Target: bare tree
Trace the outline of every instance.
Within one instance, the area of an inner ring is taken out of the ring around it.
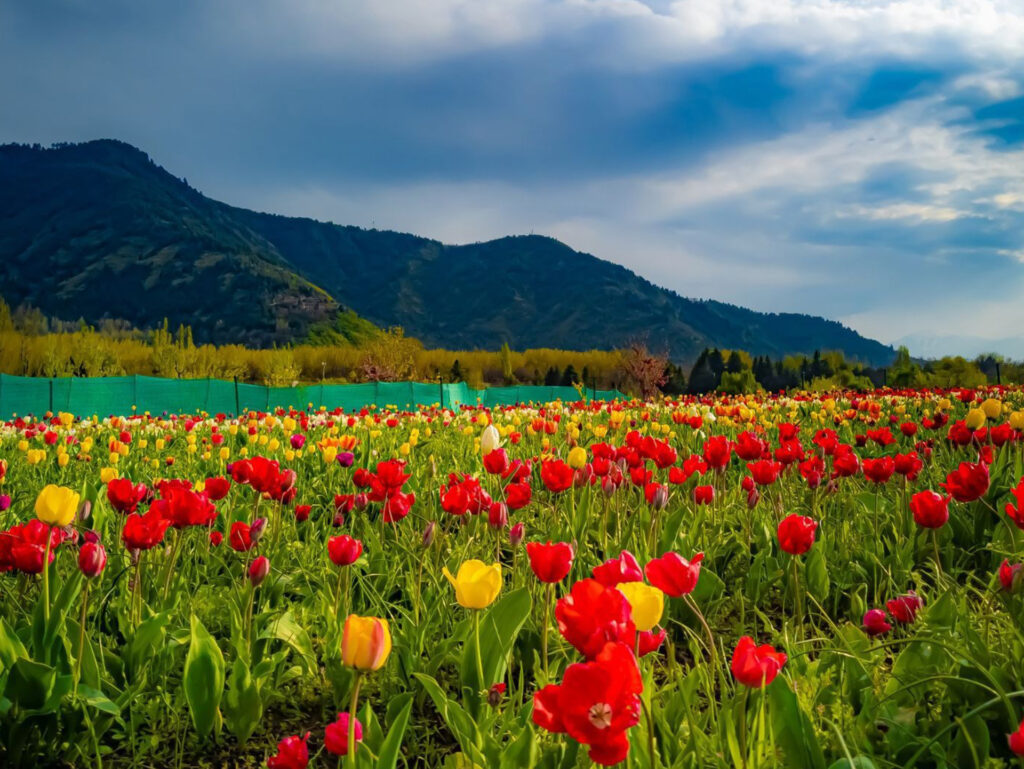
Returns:
[[[622,367],[626,375],[636,386],[644,399],[651,399],[659,393],[659,388],[667,382],[666,372],[668,364],[667,356],[652,353],[648,348],[646,342],[640,340],[632,341],[624,353]]]

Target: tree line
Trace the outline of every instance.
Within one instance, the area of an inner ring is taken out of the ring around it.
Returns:
[[[383,381],[465,382],[473,387],[528,385],[581,386],[590,389],[614,389],[648,396],[793,390],[873,389],[877,387],[976,386],[989,382],[1024,383],[1024,365],[991,354],[969,361],[957,356],[933,361],[916,361],[901,347],[890,367],[872,367],[846,360],[841,352],[823,351],[774,359],[737,350],[707,348],[688,367],[677,363],[637,342],[622,350],[573,351],[552,349],[511,350],[507,343],[498,351],[428,349],[396,327],[361,339],[356,343],[300,344],[268,349],[254,349],[239,345],[196,345],[189,326],[170,327],[168,323],[148,332],[117,321],[105,321],[98,326],[50,319],[31,307],[12,309],[0,298],[0,373],[42,377],[147,375],[171,378],[216,378],[278,386],[315,382],[337,383]]]

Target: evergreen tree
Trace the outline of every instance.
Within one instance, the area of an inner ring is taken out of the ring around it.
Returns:
[[[560,375],[558,369],[552,365],[548,370],[544,378],[544,385],[549,386],[558,386],[560,379]]]
[[[567,366],[562,375],[560,382],[560,386],[572,386],[579,382],[579,376],[571,363],[567,365]]]
[[[463,381],[464,375],[459,360],[455,359],[450,371],[450,381],[454,383]]]

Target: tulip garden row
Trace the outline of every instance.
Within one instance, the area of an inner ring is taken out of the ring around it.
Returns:
[[[0,425],[0,765],[14,767],[447,767],[451,769],[541,767],[880,769],[895,767],[971,768],[1020,766],[1024,750],[1024,470],[1024,391],[995,389],[726,397],[647,403],[578,402],[491,409],[368,409],[356,414],[311,409],[230,415],[108,417],[56,414],[21,417]]]

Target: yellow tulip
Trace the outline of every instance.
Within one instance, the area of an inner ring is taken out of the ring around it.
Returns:
[[[1002,403],[998,400],[994,398],[987,398],[981,405],[981,409],[989,420],[993,420],[998,419],[1002,411]]]
[[[457,576],[453,576],[446,566],[443,570],[444,575],[455,589],[457,602],[464,608],[477,609],[483,609],[490,605],[497,598],[502,586],[501,568],[499,563],[495,563],[489,566],[478,559],[472,559],[465,562],[459,567]]]
[[[341,650],[343,664],[361,671],[377,670],[384,665],[392,649],[392,642],[387,621],[376,617],[363,617],[353,614],[347,617],[344,626]]]
[[[581,469],[587,464],[587,451],[583,448],[579,446],[576,446],[569,451],[567,464],[574,469]]]
[[[620,583],[617,588],[626,598],[630,604],[634,623],[638,631],[649,631],[659,622],[662,616],[664,607],[664,595],[661,590],[641,582]]]
[[[38,519],[52,526],[66,527],[71,524],[79,507],[80,495],[71,489],[50,484],[44,487],[38,495],[35,505],[36,514]]]
[[[1012,428],[1018,430],[1024,430],[1024,411],[1015,411],[1010,415],[1009,422]]]
[[[978,429],[985,425],[987,417],[984,411],[980,408],[974,408],[969,410],[965,419],[966,426],[973,430]]]

